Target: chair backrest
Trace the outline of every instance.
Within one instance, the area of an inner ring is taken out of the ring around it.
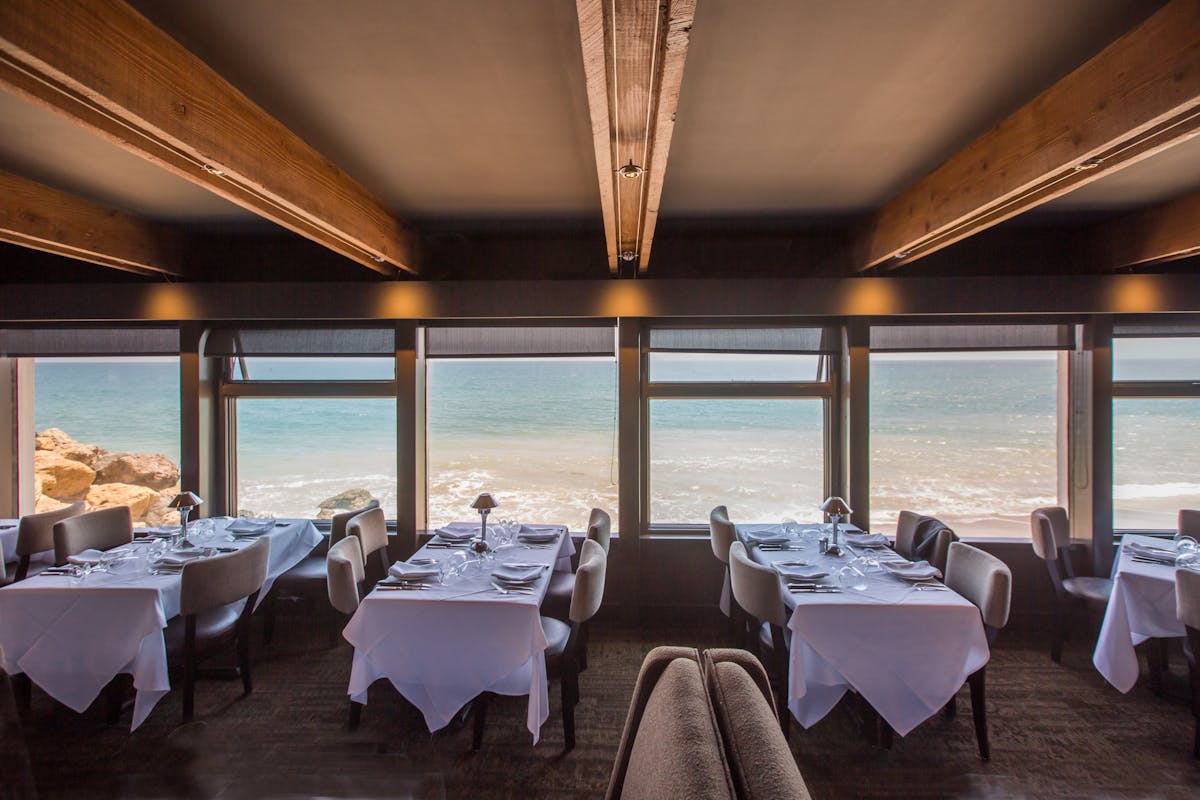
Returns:
[[[346,523],[346,535],[358,537],[362,550],[364,561],[370,556],[376,552],[387,547],[388,541],[385,515],[381,508],[377,507],[360,513]]]
[[[260,590],[268,574],[270,539],[263,536],[249,546],[229,554],[189,561],[183,568],[180,601],[180,612],[184,617],[231,604],[252,595]]]
[[[782,599],[778,574],[772,568],[756,563],[750,559],[743,543],[737,540],[729,549],[729,562],[732,593],[739,606],[754,618],[782,627],[787,624],[786,607]]]
[[[914,512],[901,510],[898,517],[895,539],[895,551],[904,558],[912,559],[914,540],[919,524],[925,517]]]
[[[1187,536],[1200,541],[1200,509],[1181,509],[1178,513],[1178,521],[1177,528],[1180,535]]]
[[[345,614],[353,614],[360,602],[359,586],[365,577],[364,564],[360,543],[357,537],[351,536],[344,538],[332,546],[326,556],[327,572],[327,590],[330,601],[334,608]]]
[[[1186,568],[1178,568],[1175,572],[1177,617],[1185,626],[1200,631],[1200,573]]]
[[[354,516],[379,507],[379,501],[373,498],[367,505],[359,509],[355,509],[336,513],[332,516],[331,523],[329,541],[329,546],[331,547],[346,536],[346,525]]]
[[[734,525],[729,519],[727,508],[723,505],[717,505],[710,513],[710,542],[715,555],[723,564],[729,564],[729,548],[736,540],[736,529]]]
[[[1005,627],[1009,616],[1012,586],[1012,575],[1008,566],[998,558],[977,548],[962,542],[950,543],[945,577],[945,584],[979,608],[985,625],[996,630]]]
[[[959,540],[955,532],[941,523],[935,520],[935,524],[942,525],[936,532],[931,552],[928,559],[929,563],[945,573],[948,561],[948,555],[951,544]]]
[[[83,514],[86,507],[84,501],[78,501],[60,509],[44,512],[25,515],[19,520],[15,552],[16,556],[23,557],[54,549],[53,525],[65,519]]]
[[[611,519],[610,515],[602,509],[593,508],[590,514],[586,538],[597,542],[603,549],[606,554],[610,552]]]
[[[599,543],[590,539],[583,541],[578,569],[576,570],[569,615],[569,620],[578,623],[585,622],[597,613],[602,603],[606,579],[607,555]]]
[[[1058,559],[1058,549],[1070,545],[1070,531],[1066,508],[1055,506],[1035,509],[1031,514],[1031,533],[1034,552],[1042,559],[1048,561]]]
[[[56,564],[66,564],[67,557],[90,548],[105,550],[131,542],[133,538],[132,518],[129,506],[116,506],[66,518],[53,525],[53,542]]]

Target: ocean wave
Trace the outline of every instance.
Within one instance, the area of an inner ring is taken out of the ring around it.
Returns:
[[[1179,482],[1168,482],[1170,483],[1147,484],[1130,484],[1114,485],[1113,490],[1114,499],[1119,500],[1159,499],[1177,497],[1200,497],[1200,484]]]

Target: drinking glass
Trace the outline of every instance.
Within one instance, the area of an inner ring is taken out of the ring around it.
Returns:
[[[838,583],[841,588],[857,591],[865,591],[868,586],[867,578],[862,565],[856,559],[837,571],[837,577]]]

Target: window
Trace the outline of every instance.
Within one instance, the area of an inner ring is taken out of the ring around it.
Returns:
[[[725,504],[736,519],[748,521],[778,521],[786,517],[816,518],[818,506],[827,493],[826,437],[832,385],[829,379],[829,354],[834,351],[832,331],[821,328],[654,328],[649,331],[645,353],[648,463],[646,491],[650,524],[664,529],[705,524],[714,505]]]
[[[426,437],[427,455],[427,519],[429,528],[478,516],[468,506],[480,492],[491,492],[501,504],[492,515],[527,522],[556,522],[582,529],[593,506],[607,510],[618,528],[618,469],[616,445],[617,385],[614,332],[612,326],[561,328],[429,328],[428,333]]]
[[[1113,406],[1114,528],[1121,530],[1175,530],[1179,508],[1200,508],[1200,337],[1113,338],[1114,401]]]

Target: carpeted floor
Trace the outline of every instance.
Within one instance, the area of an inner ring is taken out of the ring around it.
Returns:
[[[384,683],[375,684],[359,730],[347,732],[345,688],[352,654],[347,646],[326,650],[320,633],[306,632],[300,617],[283,618],[275,645],[256,654],[254,694],[243,699],[238,682],[209,680],[198,685],[196,724],[180,727],[178,693],[167,696],[138,731],[106,726],[101,702],[79,716],[37,691],[21,732],[38,798],[522,798],[603,798],[634,680],[644,652],[661,643],[713,646],[726,644],[723,628],[660,626],[638,629],[600,620],[593,632],[590,669],[583,675],[576,750],[564,756],[556,685],[551,688],[551,716],[535,748],[524,725],[525,698],[500,698],[491,704],[484,748],[472,753],[469,724],[429,735],[419,714]],[[1097,674],[1082,642],[1069,647],[1062,666],[1053,664],[1043,643],[1001,635],[988,670],[992,761],[978,759],[966,690],[960,694],[958,717],[932,719],[884,752],[864,736],[846,703],[809,731],[793,726],[792,749],[815,798],[1200,798],[1200,765],[1190,757],[1192,723],[1179,658],[1173,664],[1172,699],[1158,699],[1142,686],[1123,697]],[[23,797],[22,742],[7,725],[0,755],[0,797]]]

